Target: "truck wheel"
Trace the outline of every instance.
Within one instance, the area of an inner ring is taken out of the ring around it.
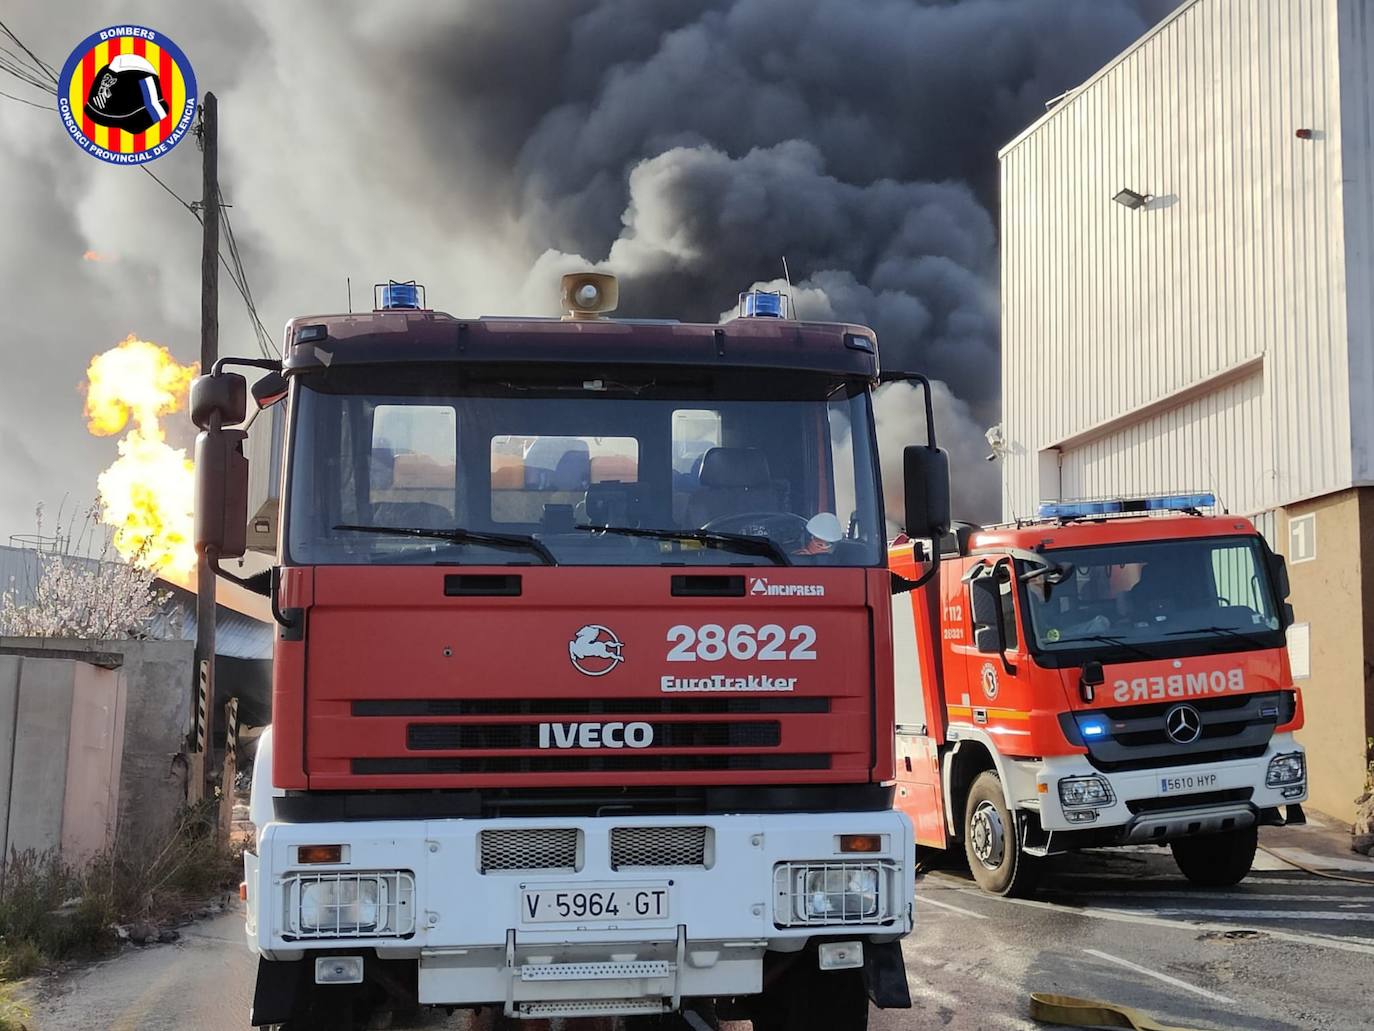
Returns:
[[[1176,864],[1185,877],[1193,884],[1210,887],[1228,887],[1237,884],[1248,875],[1252,867],[1258,844],[1258,827],[1253,827],[1200,836],[1177,839],[1170,844]]]
[[[798,962],[757,1001],[758,1010],[752,1019],[753,1031],[868,1031],[869,1002],[862,969],[823,972],[816,969],[814,963]]]
[[[1022,851],[1018,825],[1006,806],[1000,779],[995,771],[990,770],[979,774],[971,786],[966,803],[963,832],[964,848],[973,877],[981,889],[997,895],[1014,896],[1026,894],[1033,888],[1039,872],[1039,863]]]
[[[328,995],[318,990],[312,991],[311,996],[288,1023],[268,1026],[268,1031],[359,1031],[368,1027],[374,1008],[365,1000],[358,999],[345,989],[341,992],[337,990]]]

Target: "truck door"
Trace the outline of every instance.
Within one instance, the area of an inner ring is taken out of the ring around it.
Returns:
[[[951,705],[951,722],[963,722],[992,736],[1000,752],[1010,755],[1027,754],[1026,744],[1030,736],[1032,674],[1033,670],[1021,627],[1014,564],[1010,556],[995,556],[974,567],[964,587],[967,610],[970,614],[971,640],[962,650],[965,663],[967,693],[961,706]]]
[[[893,625],[896,731],[897,805],[913,819],[917,844],[943,849],[947,844],[943,811],[944,804],[940,768],[940,745],[944,737],[945,720],[939,682],[937,581],[917,590],[893,596]]]

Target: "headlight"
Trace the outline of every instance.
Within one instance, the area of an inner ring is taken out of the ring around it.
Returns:
[[[889,886],[884,879],[895,866],[889,861],[870,863],[831,863],[823,864],[789,863],[780,865],[775,872],[776,897],[775,920],[777,925],[875,923],[890,919],[892,915],[886,911]]]
[[[1065,809],[1099,808],[1113,804],[1115,800],[1109,783],[1102,777],[1094,776],[1065,778],[1060,780],[1058,787],[1061,803]]]
[[[292,935],[303,938],[396,935],[410,934],[414,927],[414,877],[407,872],[300,874],[291,877],[288,882],[288,904]]]
[[[302,884],[300,900],[300,923],[303,930],[317,932],[323,930],[336,931],[342,929],[352,931],[373,930],[377,927],[381,887],[378,879],[331,880]]]
[[[804,913],[809,919],[824,919],[832,917],[865,919],[876,915],[878,903],[878,871],[871,869],[808,871],[805,876]]]
[[[1301,752],[1279,754],[1270,760],[1266,775],[1266,786],[1273,787],[1297,783],[1305,780],[1305,755]]]

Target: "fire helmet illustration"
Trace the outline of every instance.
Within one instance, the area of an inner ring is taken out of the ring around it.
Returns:
[[[145,163],[166,155],[194,130],[199,103],[195,73],[184,52],[168,36],[146,26],[124,25],[93,32],[71,51],[56,82],[57,113],[67,134],[84,153],[104,162],[126,166]]]
[[[166,117],[167,109],[159,75],[151,63],[144,57],[134,54],[119,54],[97,72],[90,86],[84,109],[85,115],[97,124],[134,133],[143,132]]]

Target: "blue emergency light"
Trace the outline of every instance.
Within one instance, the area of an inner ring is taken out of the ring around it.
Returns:
[[[749,291],[739,294],[739,317],[760,317],[785,318],[786,299],[782,293],[766,291]]]
[[[376,310],[419,310],[424,308],[424,287],[413,281],[399,282],[395,280],[374,286],[374,298]]]
[[[1038,517],[1044,519],[1074,519],[1108,515],[1120,515],[1162,511],[1179,511],[1188,512],[1216,506],[1215,497],[1209,493],[1192,493],[1145,498],[1133,498],[1041,503],[1038,509]]]
[[[1084,738],[1097,738],[1105,736],[1107,732],[1107,726],[1105,720],[1099,719],[1081,719],[1079,722],[1079,729]]]

